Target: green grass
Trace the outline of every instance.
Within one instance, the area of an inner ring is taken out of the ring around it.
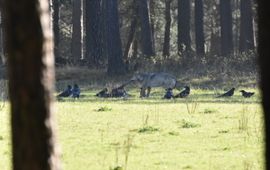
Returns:
[[[244,170],[251,169],[258,170],[264,168],[263,148],[264,144],[263,129],[263,117],[260,104],[260,97],[256,90],[256,95],[251,98],[242,98],[238,90],[233,98],[215,98],[216,94],[223,91],[192,89],[191,94],[187,99],[165,100],[161,99],[165,91],[161,89],[154,89],[152,95],[149,99],[140,99],[138,89],[127,89],[133,97],[126,99],[103,99],[94,97],[95,92],[100,89],[83,91],[84,97],[78,100],[66,99],[56,102],[56,116],[58,124],[58,137],[62,152],[61,160],[65,170],[102,170],[117,169],[140,170],[179,170],[183,169],[204,170]],[[10,170],[10,136],[8,106],[6,105],[4,109],[0,111],[0,164],[1,170]]]

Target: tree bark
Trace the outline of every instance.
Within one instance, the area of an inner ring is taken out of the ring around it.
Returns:
[[[150,24],[151,28],[152,36],[153,50],[155,54],[156,48],[155,42],[156,38],[155,35],[156,37],[155,29],[156,31],[155,24],[155,14],[156,16],[155,11],[155,7],[156,9],[155,4],[155,0],[149,0],[149,8]]]
[[[260,85],[262,90],[262,101],[264,113],[265,137],[266,148],[265,151],[266,165],[265,169],[268,170],[270,169],[270,164],[269,160],[270,156],[270,87],[270,73],[269,69],[270,47],[270,22],[269,18],[270,14],[270,5],[268,0],[259,0],[261,1],[257,1],[258,5],[258,27],[259,29],[258,34],[259,42],[258,40],[259,45],[258,48],[261,79]]]
[[[52,6],[51,10],[52,14],[53,26],[54,42],[54,55],[56,59],[59,58],[60,58],[59,49],[60,35],[59,22],[60,16],[60,12],[59,8],[60,2],[59,0],[52,0]]]
[[[163,56],[165,59],[170,56],[170,37],[171,21],[171,4],[172,0],[165,0],[165,23],[166,21],[165,26],[164,38],[163,51]]]
[[[203,56],[205,53],[205,47],[204,49],[205,41],[204,34],[203,19],[204,15],[203,8],[203,0],[195,0],[195,29],[196,47],[196,52],[198,56]]]
[[[129,55],[132,47],[132,42],[134,41],[136,30],[138,23],[138,7],[136,1],[138,0],[134,0],[132,4],[133,7],[132,10],[133,13],[131,22],[130,26],[130,30],[128,36],[126,45],[123,57],[124,61],[127,62],[128,60]]]
[[[232,13],[231,4],[231,0],[220,0],[220,15],[221,33],[221,53],[223,56],[227,56],[231,54],[233,51],[233,43],[232,24]]]
[[[254,50],[254,35],[253,24],[252,7],[251,0],[241,0],[240,5],[240,15],[241,19],[240,24],[240,34],[239,51],[242,52],[248,51],[250,50]]]
[[[72,24],[73,24],[72,31],[72,63],[75,64],[82,58],[82,0],[74,0],[73,3],[73,7]]]
[[[113,76],[118,75],[122,75],[126,73],[125,66],[123,60],[122,48],[121,43],[119,25],[118,4],[117,0],[108,0],[104,2],[105,4],[106,10],[106,17],[105,15],[106,21],[106,42],[108,59],[108,63],[107,74]]]
[[[2,35],[3,28],[3,24],[2,11],[0,11],[0,66],[4,64],[4,57],[3,44],[4,46],[3,39],[3,33]],[[1,3],[0,3],[1,6],[3,4]]]
[[[150,18],[148,5],[147,0],[138,0],[138,9],[140,21],[141,27],[141,36],[142,42],[141,40],[142,49],[142,53],[147,57],[153,56],[155,54],[153,46],[153,37],[150,22]]]
[[[189,56],[188,55],[188,54],[191,50],[191,44],[190,27],[191,9],[191,7],[190,0],[178,0],[178,50],[179,54],[182,54],[184,58]]]
[[[5,27],[7,38],[8,66],[9,84],[9,91],[11,107],[12,155],[13,170],[55,170],[59,169],[59,158],[55,138],[55,129],[52,108],[54,76],[54,68],[53,47],[52,30],[50,29],[48,1],[44,0],[23,0],[19,1],[13,0],[5,0],[6,20]]]
[[[101,8],[101,4],[100,0],[86,0],[85,2],[86,8],[85,6],[86,18],[86,57],[88,61],[92,65],[98,67],[100,66],[102,58],[102,38],[101,40],[102,34],[102,30],[101,26],[102,26]]]

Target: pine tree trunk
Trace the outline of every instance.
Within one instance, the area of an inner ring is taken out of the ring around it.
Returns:
[[[155,53],[153,47],[153,37],[150,22],[150,18],[148,5],[147,0],[138,0],[138,9],[140,21],[141,27],[141,36],[142,42],[141,40],[142,48],[142,53],[147,57],[153,56]]]
[[[204,47],[205,43],[204,34],[203,19],[204,15],[203,8],[203,0],[195,0],[195,29],[196,47],[196,52],[198,56],[203,56],[205,53],[205,49]]]
[[[60,4],[59,0],[52,0],[52,8],[51,8],[53,24],[54,43],[54,55],[57,61],[58,58],[60,58],[59,50],[60,34],[59,24],[60,14],[59,6]]]
[[[265,139],[265,152],[266,164],[265,169],[268,170],[270,169],[270,115],[270,73],[269,69],[270,47],[270,22],[269,18],[270,14],[270,10],[269,0],[259,0],[261,1],[257,1],[258,5],[258,29],[259,27],[258,36],[258,41],[259,45],[258,47],[259,59],[261,78],[260,84],[262,92],[262,103],[264,111],[264,115]]]
[[[250,50],[254,50],[254,39],[253,22],[252,9],[251,0],[241,0],[240,5],[240,14],[241,18],[240,25],[240,34],[239,51],[242,52],[248,51]]]
[[[73,3],[73,7],[72,24],[73,24],[72,31],[72,63],[74,64],[78,63],[78,62],[82,57],[82,0],[74,0]]]
[[[189,61],[189,54],[191,50],[191,44],[190,27],[191,11],[191,7],[190,0],[178,0],[178,50],[179,54],[183,56],[185,63],[188,59]]]
[[[0,66],[4,64],[4,57],[3,44],[4,46],[3,39],[3,33],[2,35],[3,27],[2,12],[0,12]],[[0,3],[1,6],[3,4],[1,3]]]
[[[119,25],[118,4],[117,0],[108,0],[104,3],[106,3],[106,17],[105,15],[106,21],[106,41],[107,47],[108,63],[107,74],[113,76],[118,75],[122,75],[126,73],[125,66],[123,60],[122,48],[121,43]]]
[[[221,53],[223,56],[227,56],[233,53],[233,43],[232,24],[232,13],[231,4],[231,0],[220,0],[220,14],[221,32]]]
[[[128,36],[126,45],[124,53],[123,58],[125,62],[128,62],[128,58],[132,47],[132,42],[134,41],[136,30],[138,23],[138,7],[136,1],[138,0],[134,0],[132,4],[133,8],[132,11],[133,9],[132,21],[131,19],[130,30]]]
[[[100,66],[100,63],[102,59],[102,38],[101,40],[102,34],[102,27],[101,29],[102,24],[102,20],[101,14],[102,16],[101,9],[101,5],[100,0],[87,0],[85,1],[86,5],[85,9],[86,11],[86,57],[91,66],[92,65],[98,67]]]
[[[155,4],[156,0],[149,0],[149,10],[150,16],[149,14],[150,18],[150,21],[152,36],[153,50],[155,54],[156,48],[155,42],[156,38],[155,35],[156,37],[155,31],[156,27],[155,29],[155,14],[156,16],[155,11],[155,7],[156,9]]]
[[[165,3],[165,23],[166,21],[165,26],[164,38],[163,51],[163,56],[165,59],[170,56],[170,37],[171,21],[171,4],[172,0],[166,0]]]
[[[44,0],[5,0],[6,19],[5,28],[7,37],[7,41],[9,86],[9,92],[11,107],[12,154],[13,170],[59,170],[59,156],[57,152],[57,148],[55,138],[55,128],[52,110],[54,75],[53,42],[52,35],[52,30],[50,29],[48,1]]]

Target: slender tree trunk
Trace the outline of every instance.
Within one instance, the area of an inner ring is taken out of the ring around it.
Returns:
[[[3,40],[3,36],[2,32],[3,28],[3,24],[1,23],[3,23],[2,12],[0,12],[0,66],[4,64],[4,57],[3,44],[4,46]],[[1,3],[0,3],[1,6],[3,4]]]
[[[99,67],[102,59],[102,38],[101,40],[102,35],[102,31],[101,24],[102,26],[101,13],[101,1],[99,0],[87,0],[85,1],[86,5],[86,9],[85,7],[86,13],[86,57],[89,62],[93,65]]]
[[[155,32],[155,14],[156,16],[155,11],[155,2],[157,1],[153,0],[149,0],[149,9],[150,17],[150,21],[152,36],[153,49],[154,53],[156,51],[156,47],[155,42],[156,38],[155,35],[156,37]]]
[[[106,5],[105,4],[106,10],[106,17],[105,15],[106,21],[106,39],[107,45],[108,63],[107,74],[112,76],[117,75],[121,75],[125,73],[126,72],[125,67],[123,60],[122,48],[121,43],[119,25],[118,4],[117,0],[109,0],[105,1]]]
[[[60,58],[59,50],[60,34],[59,24],[60,14],[59,6],[60,4],[60,0],[52,0],[52,8],[51,8],[53,24],[54,43],[54,55],[57,61],[58,58]]]
[[[203,56],[205,53],[205,47],[204,49],[205,41],[204,36],[203,19],[204,15],[203,8],[203,0],[195,0],[195,29],[196,47],[196,52],[198,56]]]
[[[230,55],[233,51],[233,46],[232,21],[232,13],[231,4],[231,0],[220,0],[220,14],[221,32],[221,54],[224,56]]]
[[[239,50],[239,43],[240,27],[240,15],[238,11],[239,11],[240,7],[240,0],[232,0],[232,14],[233,20],[232,22],[234,23],[233,28],[233,40],[234,48],[234,52],[238,52]]]
[[[241,17],[240,28],[240,34],[239,51],[242,52],[248,51],[250,50],[254,50],[254,35],[253,24],[252,7],[251,0],[241,0],[240,5],[240,13]]]
[[[268,170],[270,169],[270,115],[270,73],[269,69],[270,47],[270,22],[269,18],[270,14],[270,10],[269,0],[259,0],[261,1],[257,1],[258,5],[258,29],[259,27],[258,35],[259,39],[258,44],[259,42],[258,50],[259,56],[259,60],[261,75],[261,80],[262,98],[262,102],[264,111],[264,115],[265,121],[264,120],[265,134],[265,139],[266,147],[265,151],[266,165],[265,169]]]
[[[50,29],[48,1],[44,0],[5,0],[6,20],[5,27],[7,37],[9,88],[11,107],[12,154],[13,170],[55,170],[59,169],[59,160],[55,140],[55,128],[52,110],[54,75],[53,41],[52,36],[52,30]]]
[[[138,0],[138,9],[141,27],[141,35],[142,43],[141,41],[142,47],[142,53],[147,57],[153,56],[155,54],[153,46],[153,37],[151,29],[150,21],[149,10],[147,0]]]
[[[106,29],[107,31],[107,17],[106,19],[107,13],[106,9],[107,1],[108,0],[101,0],[101,12],[102,10],[101,19],[101,38],[100,38],[102,42],[101,45],[102,43],[102,56],[103,66],[107,66],[106,63],[107,65],[108,57],[108,52],[106,34],[107,34]]]
[[[191,11],[191,7],[190,0],[178,0],[178,50],[179,54],[182,54],[184,58],[184,61],[188,60],[184,57],[188,57],[190,55],[188,55],[191,50],[191,44],[190,27]]]
[[[74,0],[73,3],[73,7],[72,24],[73,24],[72,31],[72,63],[75,64],[82,58],[82,0]]]
[[[138,7],[136,5],[136,0],[135,0],[133,4],[134,8],[133,9],[133,17],[131,21],[130,27],[130,31],[129,32],[126,46],[124,54],[124,57],[123,57],[125,61],[128,61],[128,55],[130,52],[132,43],[134,39],[136,31],[136,29],[138,22]]]
[[[170,37],[171,21],[171,4],[172,0],[165,0],[165,23],[166,21],[165,26],[164,38],[163,51],[163,57],[166,58],[170,56]]]
[[[135,59],[138,57],[138,41],[136,37],[136,36],[135,34],[135,39],[133,40],[132,47],[132,58]]]

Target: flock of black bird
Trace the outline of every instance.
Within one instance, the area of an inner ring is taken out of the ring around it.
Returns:
[[[187,97],[190,93],[190,87],[186,86],[185,86],[183,91],[182,91],[178,94],[174,96],[172,92],[172,89],[171,88],[167,89],[165,94],[163,98],[166,99],[179,98],[183,98]],[[217,97],[217,98],[226,97],[230,97],[234,95],[235,88],[233,88],[228,91],[218,96]],[[241,91],[243,97],[248,98],[254,95],[256,93],[252,92],[248,92],[244,90],[240,90],[240,93]]]
[[[57,98],[68,97],[78,98],[80,97],[80,93],[81,91],[78,85],[76,84],[74,84],[73,87],[71,85],[67,85],[67,87],[64,91],[57,95]]]
[[[115,88],[111,90],[111,92],[109,92],[109,90],[106,88],[105,88],[96,94],[95,96],[100,97],[106,98],[111,97],[128,97],[129,95],[124,88],[124,86],[120,86],[120,87]]]
[[[126,97],[130,96],[126,91],[124,88],[123,84],[122,86],[115,88],[112,89],[110,93],[108,89],[109,88],[105,88],[99,92],[94,96],[98,97],[107,98],[111,97],[114,98],[122,97]],[[64,91],[57,95],[58,98],[64,97],[68,97],[79,98],[80,96],[80,91],[81,93],[79,86],[76,84],[73,85],[75,86],[68,85],[66,89]],[[166,89],[166,90],[165,94],[163,98],[166,99],[183,98],[186,98],[190,93],[190,88],[189,86],[185,86],[183,90],[179,93],[175,95],[173,95],[173,89],[171,88]],[[235,89],[236,88],[231,88],[230,90],[216,97],[219,98],[226,97],[230,97],[234,95]],[[240,90],[241,93],[243,97],[248,98],[249,98],[255,94],[254,92],[248,92],[244,90]]]
[[[233,88],[223,94],[216,97],[230,97],[234,95],[235,88]],[[240,92],[241,92],[243,97],[248,98],[254,95],[256,93],[254,92],[248,92],[244,90],[240,90]]]

